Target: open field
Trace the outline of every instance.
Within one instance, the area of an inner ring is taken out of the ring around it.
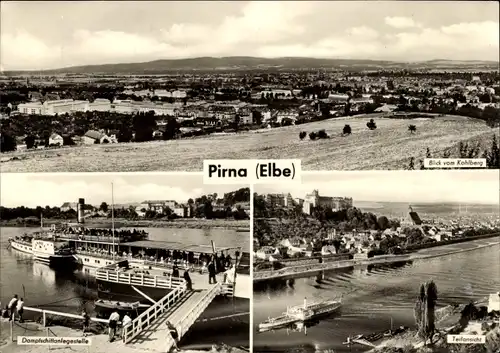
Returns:
[[[169,171],[202,171],[204,159],[302,159],[302,170],[338,170],[403,169],[408,165],[409,157],[424,158],[427,146],[433,153],[455,148],[460,141],[469,141],[480,142],[483,147],[489,146],[491,137],[497,130],[489,128],[484,122],[463,117],[438,117],[427,119],[407,119],[381,118],[376,115],[332,119],[300,125],[221,136],[208,136],[203,138],[108,145],[95,145],[45,150],[5,153],[2,157],[1,172],[94,172]],[[300,131],[313,132],[324,128],[331,138],[312,142],[308,137],[301,142],[298,136]],[[344,124],[350,124],[353,133],[349,136],[342,137],[341,132]],[[371,131],[367,129],[366,123],[370,118],[375,118],[378,129]],[[409,123],[417,126],[417,133],[411,134],[408,130]]]

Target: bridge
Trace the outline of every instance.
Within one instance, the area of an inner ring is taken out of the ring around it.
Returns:
[[[116,264],[97,269],[96,274],[97,279],[129,285],[154,304],[136,318],[127,326],[123,328],[122,335],[123,343],[129,346],[136,346],[142,350],[147,350],[163,352],[168,352],[176,344],[170,333],[170,326],[175,327],[179,340],[185,335],[217,295],[234,295],[234,283],[224,283],[221,279],[215,284],[208,284],[205,277],[203,281],[193,281],[194,290],[187,290],[186,281],[182,278],[177,278],[170,275],[162,276],[154,276],[141,273],[123,272],[115,269]],[[138,287],[143,286],[168,289],[169,291],[164,297],[157,301],[147,297]]]

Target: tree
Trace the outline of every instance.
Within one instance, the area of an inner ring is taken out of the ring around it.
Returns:
[[[0,151],[3,152],[15,151],[17,148],[17,143],[15,137],[8,134],[2,133],[0,137]]]
[[[500,153],[496,135],[493,135],[492,142],[489,152],[487,149],[484,153],[483,156],[486,160],[488,168],[496,169],[500,169]]]
[[[348,124],[346,124],[343,129],[343,133],[341,134],[346,135],[350,135],[352,130],[351,129],[350,125]]]
[[[435,311],[438,294],[437,287],[433,281],[431,281],[421,285],[419,293],[414,309],[414,314],[419,336],[424,339],[424,345],[429,338],[432,345],[432,338],[435,332]]]
[[[35,144],[36,140],[35,136],[30,134],[31,135],[27,135],[24,141],[27,149],[31,149],[35,147]]]
[[[317,136],[320,139],[328,139],[329,137],[325,130],[323,129],[318,131]]]
[[[377,219],[377,222],[379,229],[384,230],[388,228],[390,226],[388,218],[386,216],[382,216]]]
[[[377,127],[375,121],[374,123],[374,119],[370,119],[370,121],[366,124],[369,129],[371,130],[375,130]]]
[[[106,202],[102,202],[99,208],[99,210],[100,210],[106,213],[108,212],[108,206]]]
[[[163,133],[163,139],[166,140],[174,139],[176,137],[180,130],[180,125],[175,118],[169,118],[165,127],[165,131]]]
[[[416,125],[410,125],[409,124],[408,129],[410,132],[411,133],[413,134],[414,133],[417,131]]]
[[[315,132],[311,132],[309,135],[309,138],[312,140],[316,140],[317,136]]]
[[[408,168],[408,170],[414,170],[415,168],[414,164],[415,160],[413,156],[412,158],[411,156]]]
[[[303,131],[299,133],[299,137],[302,141],[307,135],[307,132]]]

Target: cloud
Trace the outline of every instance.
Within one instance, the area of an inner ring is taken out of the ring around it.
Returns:
[[[59,59],[61,54],[60,47],[56,46],[51,47],[35,36],[24,31],[18,31],[12,34],[6,33],[2,33],[0,40],[0,61],[6,68],[19,64],[32,69],[46,68],[50,63],[55,62]]]
[[[112,30],[95,30],[75,28],[73,32],[60,38],[52,43],[35,33],[15,29],[11,32],[2,29],[1,40],[1,64],[5,70],[55,68],[64,66],[148,61],[160,59],[211,56],[253,56],[276,57],[298,56],[305,57],[359,59],[377,59],[406,61],[427,60],[439,58],[461,60],[498,60],[499,50],[499,21],[456,22],[445,26],[424,26],[419,18],[398,16],[374,18],[362,25],[342,26],[338,23],[328,24],[319,21],[322,9],[319,2],[296,2],[258,1],[245,4],[237,14],[221,16],[221,20],[215,23],[187,22],[172,22],[163,28],[157,27],[147,31],[139,32],[116,27]]]
[[[395,16],[397,17],[385,17],[385,23],[389,26],[399,29],[410,28],[416,28],[421,27],[423,26],[419,23],[415,22],[412,18],[406,17],[399,17]]]

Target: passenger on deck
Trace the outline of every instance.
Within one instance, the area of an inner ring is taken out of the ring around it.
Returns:
[[[186,268],[184,272],[184,273],[183,277],[186,282],[186,284],[187,290],[191,291],[192,289],[192,281],[189,274],[189,269]]]
[[[209,280],[209,284],[213,284],[217,283],[216,278],[216,272],[214,260],[213,260],[208,264]]]
[[[179,270],[177,265],[175,263],[173,269],[172,273],[172,277],[178,278],[180,274],[179,275]]]

